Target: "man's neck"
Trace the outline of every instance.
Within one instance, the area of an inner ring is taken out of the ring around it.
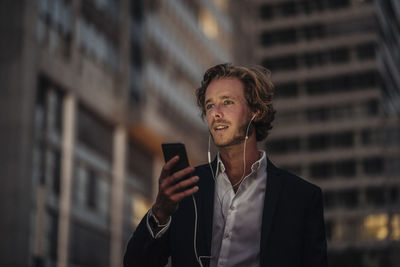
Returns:
[[[236,185],[242,178],[250,173],[252,164],[258,160],[260,156],[257,147],[255,136],[251,136],[246,143],[245,159],[246,165],[246,169],[243,176],[243,172],[244,148],[244,142],[231,147],[224,147],[219,149],[221,159],[224,164],[227,175],[232,185]],[[236,192],[239,185],[233,187]]]

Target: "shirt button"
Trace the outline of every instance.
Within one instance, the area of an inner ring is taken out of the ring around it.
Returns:
[[[225,233],[224,237],[227,238],[229,238],[230,234],[229,236],[229,233]]]
[[[230,208],[230,210],[234,210],[235,208],[235,206],[233,204]]]

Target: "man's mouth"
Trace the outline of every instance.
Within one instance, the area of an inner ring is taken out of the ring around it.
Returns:
[[[220,125],[213,128],[215,129],[213,130],[218,131],[222,131],[227,129],[229,127],[225,125]]]

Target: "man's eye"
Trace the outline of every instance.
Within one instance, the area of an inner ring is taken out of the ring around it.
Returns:
[[[225,100],[224,103],[224,105],[228,105],[233,104],[233,101],[229,100]]]
[[[206,106],[206,110],[207,110],[211,109],[214,105],[215,104],[207,104]]]

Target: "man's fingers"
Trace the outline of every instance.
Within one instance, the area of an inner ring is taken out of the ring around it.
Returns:
[[[170,192],[173,192],[170,194],[174,194],[180,191],[182,191],[188,187],[193,185],[198,182],[199,178],[198,176],[194,176],[183,180],[178,183],[177,183],[169,188]]]
[[[174,194],[172,198],[173,201],[178,203],[179,202],[184,198],[188,196],[192,195],[198,191],[199,189],[199,187],[198,186],[194,186],[181,192]]]
[[[179,156],[174,156],[176,157],[171,158],[163,167],[161,172],[160,179],[164,178],[170,175],[170,171],[174,165],[175,164],[179,161]]]
[[[186,176],[187,176],[194,172],[195,169],[192,167],[188,167],[186,168],[181,170],[165,178],[164,182],[166,187],[167,186],[177,183],[180,180]]]

